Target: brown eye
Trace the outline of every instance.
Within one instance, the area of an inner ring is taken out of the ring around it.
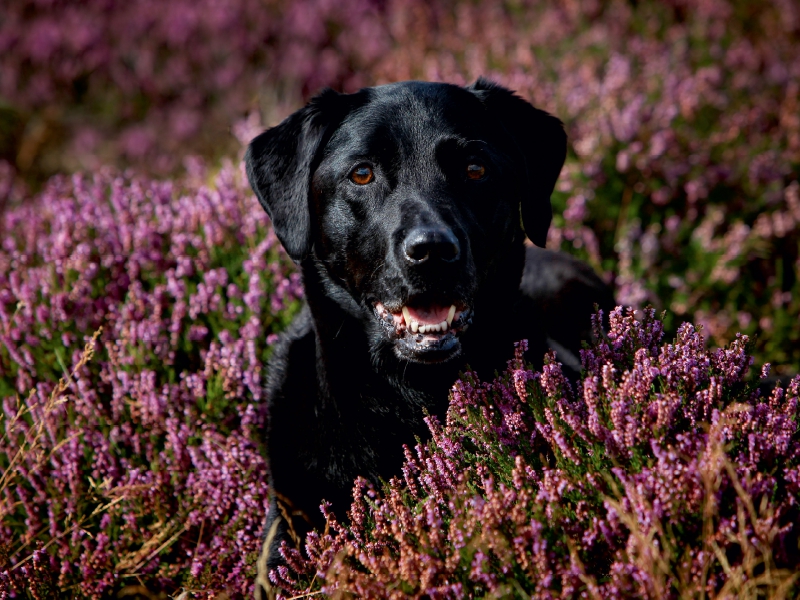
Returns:
[[[486,171],[485,167],[481,164],[477,163],[471,163],[467,165],[466,172],[468,178],[473,180],[477,180],[482,179],[485,175]]]
[[[366,185],[374,180],[374,174],[371,168],[365,165],[362,165],[354,168],[350,175],[350,180],[359,185]]]

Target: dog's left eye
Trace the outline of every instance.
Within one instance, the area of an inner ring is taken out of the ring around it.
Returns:
[[[486,169],[482,164],[475,162],[470,162],[466,168],[466,174],[469,179],[476,180],[482,179],[485,175]]]
[[[350,180],[358,185],[366,185],[374,180],[374,174],[371,168],[365,165],[360,165],[352,170],[350,174]]]

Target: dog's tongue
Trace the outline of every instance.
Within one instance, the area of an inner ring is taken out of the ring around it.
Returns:
[[[416,320],[421,324],[437,324],[447,320],[448,314],[450,307],[445,305],[445,307],[433,305],[429,306],[420,306],[414,307],[407,305],[408,312],[412,319]]]

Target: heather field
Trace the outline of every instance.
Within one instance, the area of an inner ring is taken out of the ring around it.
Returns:
[[[327,515],[328,529],[308,536],[303,553],[286,550],[287,566],[270,575],[282,597],[418,598],[791,598],[800,596],[800,333],[800,2],[736,0],[494,2],[426,0],[239,0],[111,1],[7,0],[0,13],[0,598],[245,598],[251,594],[266,505],[263,386],[271,344],[301,303],[302,285],[247,184],[240,162],[243,144],[326,85],[342,90],[410,78],[468,83],[485,74],[565,120],[570,152],[553,200],[556,214],[547,245],[586,259],[614,288],[621,306],[583,355],[582,381],[570,385],[553,357],[536,373],[509,347],[507,371],[486,382],[467,372],[453,387],[448,415],[429,416],[430,438],[409,444],[397,478],[379,489],[357,481],[349,515]]]

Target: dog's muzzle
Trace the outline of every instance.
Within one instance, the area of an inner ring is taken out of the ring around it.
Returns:
[[[459,307],[455,304],[445,306],[434,304],[426,304],[410,303],[402,305],[399,309],[390,308],[378,301],[373,304],[375,312],[388,336],[395,344],[396,351],[402,357],[415,362],[443,362],[460,354],[460,342],[458,337],[472,322],[472,310],[467,307]]]

